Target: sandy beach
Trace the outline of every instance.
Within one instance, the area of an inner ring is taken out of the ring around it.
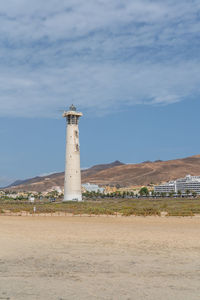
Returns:
[[[200,300],[200,218],[178,217],[163,218],[157,217],[28,217],[1,216],[0,221],[0,299],[48,300],[85,299],[152,299]]]

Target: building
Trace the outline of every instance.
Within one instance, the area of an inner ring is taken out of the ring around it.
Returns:
[[[186,191],[195,192],[198,194],[200,194],[200,176],[194,176],[188,175],[184,178],[181,178],[174,181],[171,181],[167,183],[160,185],[154,187],[154,192],[159,193],[169,193],[171,192],[178,193],[179,190],[182,194],[186,193]]]
[[[73,104],[69,109],[69,111],[65,111],[62,116],[66,118],[66,161],[65,170],[64,193],[64,201],[82,201],[81,184],[80,156],[79,135],[79,130],[78,125],[79,119],[82,115],[82,113],[76,111],[76,108]]]
[[[96,192],[104,193],[104,190],[106,189],[99,187],[100,186],[94,184],[86,183],[87,184],[82,184],[82,188],[83,187],[85,191],[91,192],[95,192],[98,193]]]
[[[154,187],[154,192],[157,193],[168,193],[166,194],[173,192],[175,192],[175,181],[170,181],[170,182],[160,185]]]
[[[200,194],[200,176],[194,176],[188,175],[184,178],[183,178],[176,180],[176,192],[181,191],[183,193],[187,191],[187,190],[191,192],[197,192],[195,193]]]
[[[31,194],[28,198],[29,202],[34,203],[35,201],[35,197],[32,195]]]

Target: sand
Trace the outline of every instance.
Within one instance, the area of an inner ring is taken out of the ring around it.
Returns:
[[[200,218],[184,218],[172,217],[168,218],[154,217],[26,217],[9,217],[1,216],[0,221],[0,299],[52,300],[83,299],[119,299],[154,300],[158,299],[193,300],[200,300]]]

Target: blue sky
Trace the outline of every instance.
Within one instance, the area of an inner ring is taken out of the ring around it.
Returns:
[[[118,159],[128,163],[159,159],[171,159],[200,153],[199,129],[200,69],[200,1],[156,0],[124,1],[112,0],[108,1],[58,0],[41,1],[37,0],[9,0],[0,2],[0,137],[1,141],[0,154],[0,186],[19,178],[25,178],[46,173],[64,170],[65,124],[59,111],[73,103],[85,114],[80,123],[81,149],[81,166],[87,167],[97,163],[109,162]]]

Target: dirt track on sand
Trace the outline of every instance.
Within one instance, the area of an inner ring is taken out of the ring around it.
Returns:
[[[126,217],[19,217],[0,217],[0,299],[46,300],[91,299],[106,299],[167,300],[200,300],[200,218],[194,218]]]

